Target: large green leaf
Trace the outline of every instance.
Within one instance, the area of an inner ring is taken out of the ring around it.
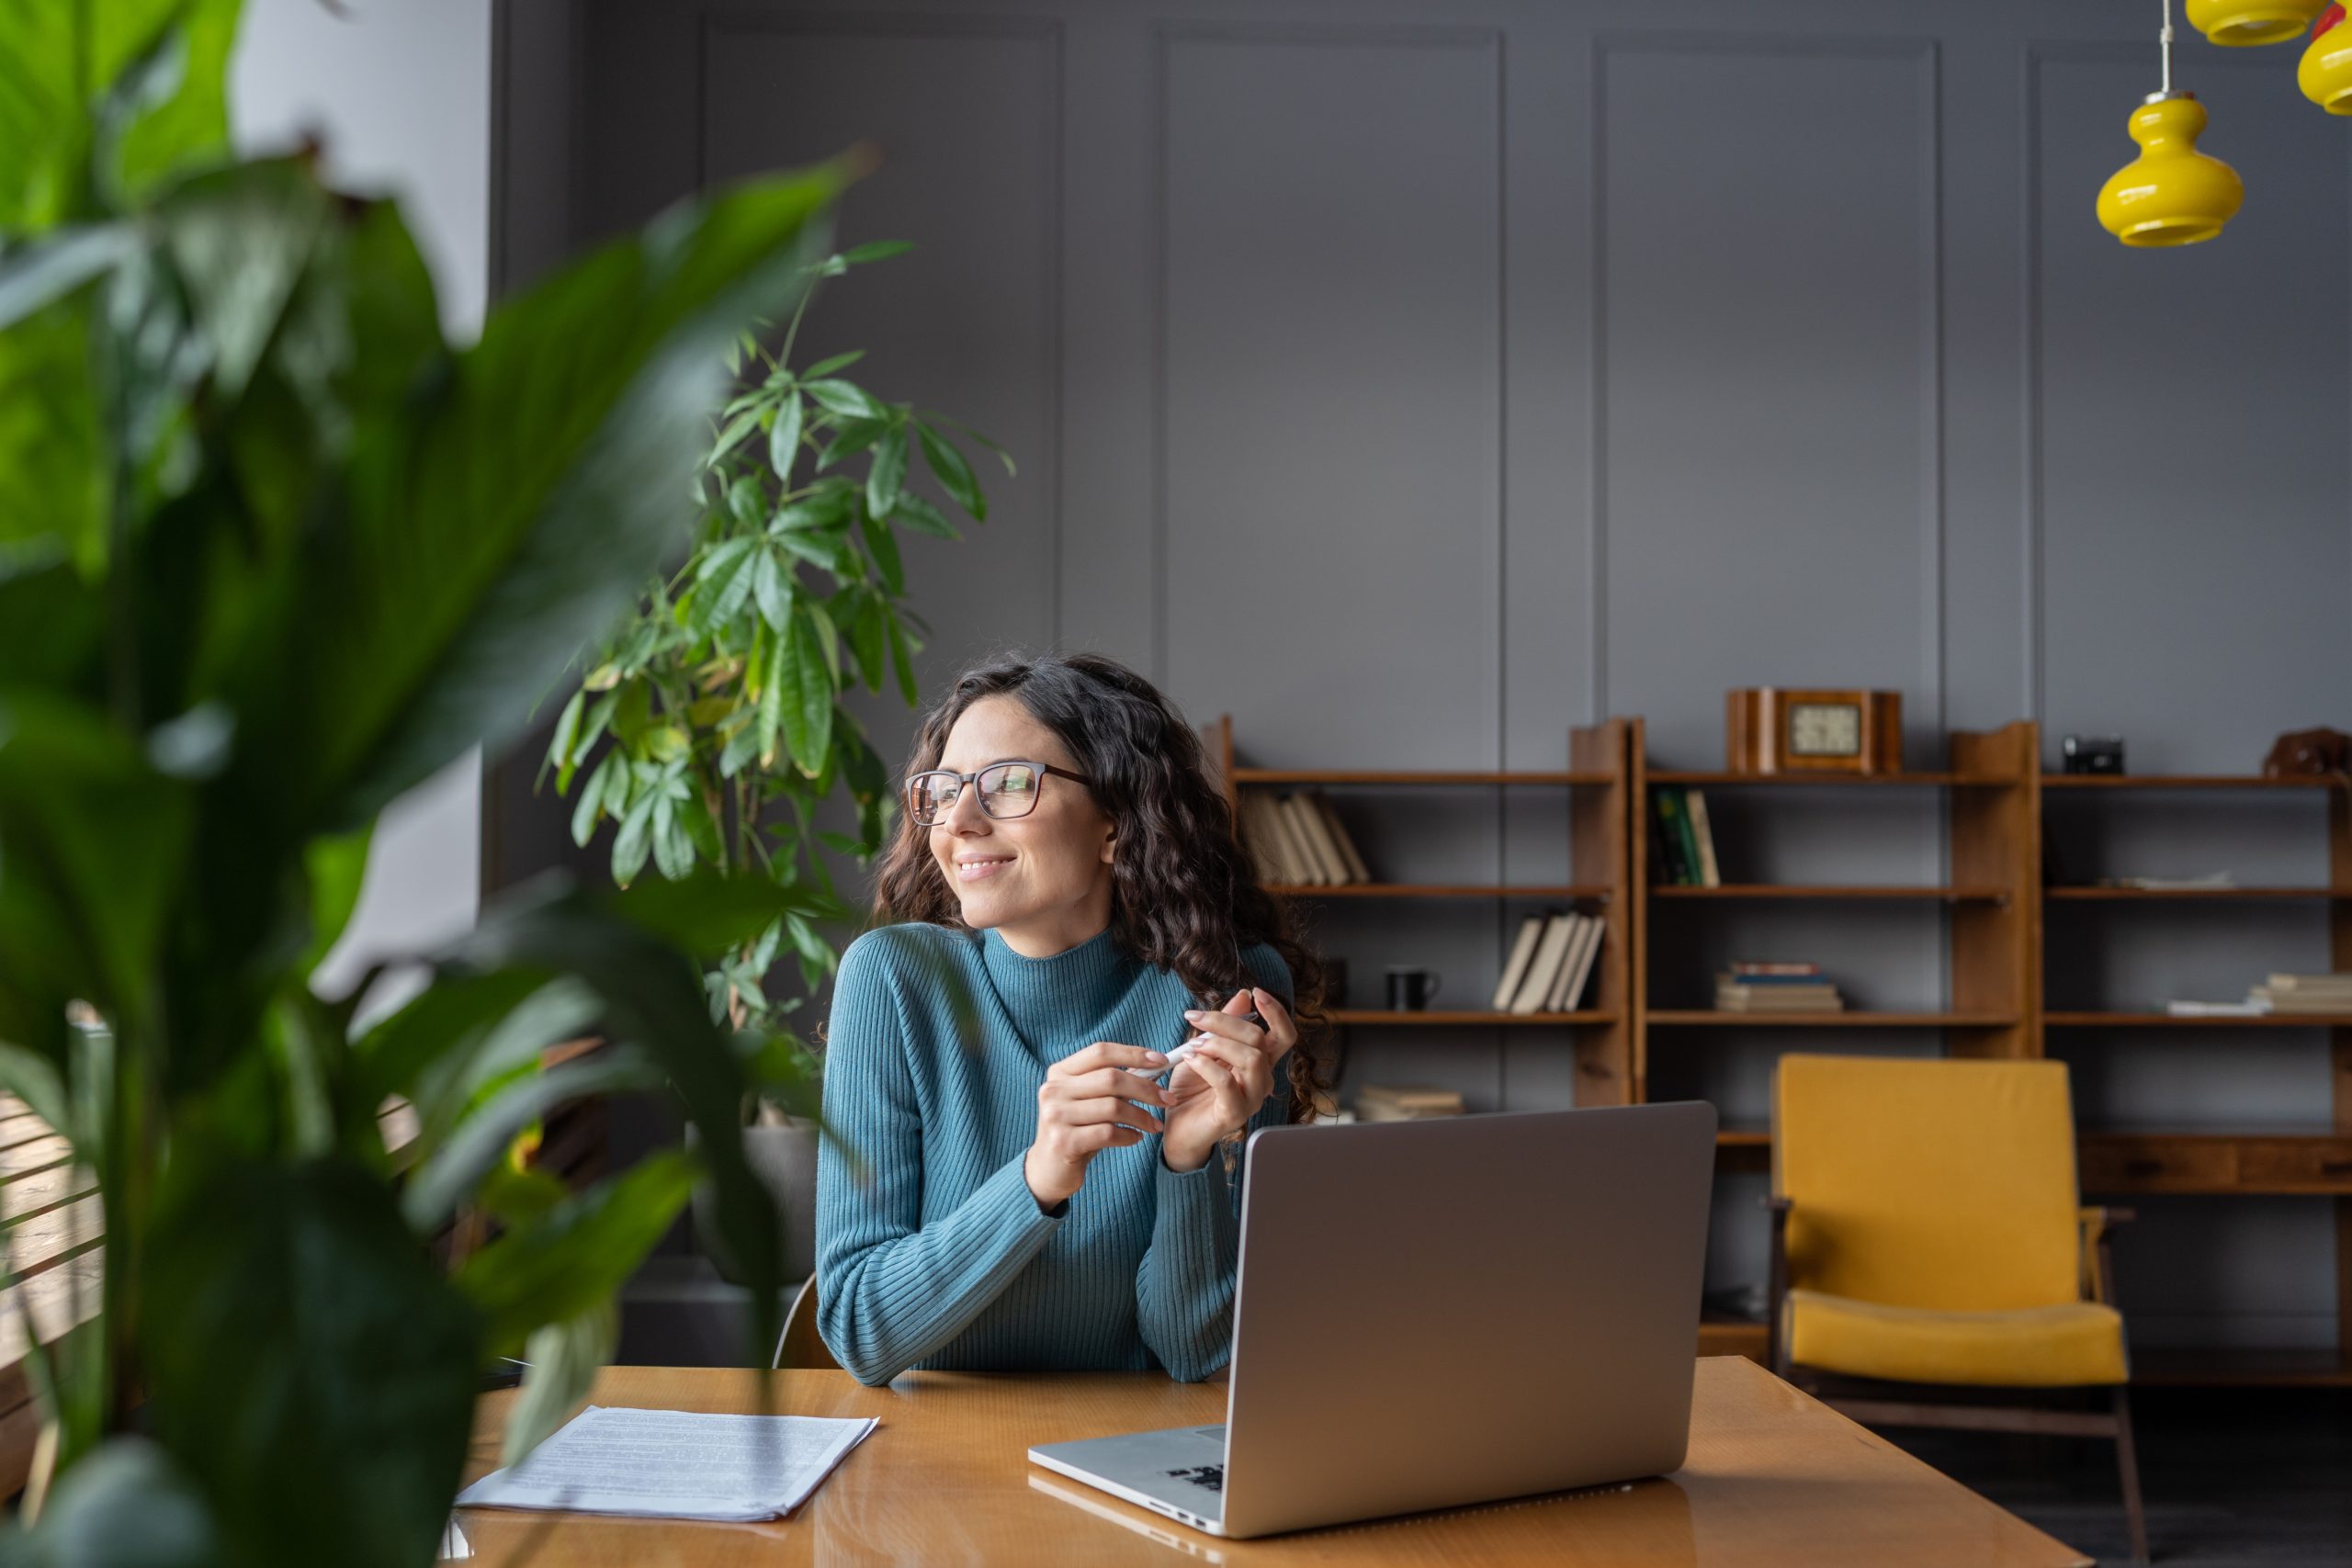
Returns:
[[[187,1478],[159,1446],[146,1438],[129,1436],[111,1440],[68,1471],[44,1506],[37,1528],[28,1538],[0,1550],[0,1564],[28,1568],[212,1568],[222,1562],[209,1513]]]
[[[564,1199],[536,1222],[512,1228],[470,1258],[453,1278],[483,1317],[485,1348],[493,1356],[520,1350],[526,1337],[550,1323],[576,1317],[610,1299],[633,1273],[684,1206],[694,1186],[694,1166],[682,1151],[668,1151],[650,1156],[621,1174]]]
[[[783,689],[782,721],[786,742],[802,773],[813,775],[819,770],[829,748],[835,686],[813,613],[795,616],[789,634],[782,641],[777,678]]]
[[[0,1037],[29,1043],[47,1031],[11,1015],[6,998],[62,988],[115,1016],[142,1017],[152,1003],[153,964],[171,899],[176,894],[191,818],[188,786],[160,773],[98,713],[47,694],[0,687]]]
[[[145,1383],[159,1433],[179,1464],[198,1481],[232,1560],[243,1568],[312,1568],[328,1562],[352,1568],[413,1568],[430,1560],[459,1478],[471,1425],[480,1337],[475,1311],[435,1269],[380,1181],[341,1156],[295,1165],[181,1160],[150,1235],[142,1294],[153,1306],[141,1319]]]
[[[640,237],[611,244],[500,310],[414,424],[357,431],[348,528],[336,532],[282,607],[283,624],[251,649],[243,709],[258,720],[239,784],[280,800],[291,820],[318,828],[359,820],[475,743],[494,748],[521,730],[539,695],[629,602],[683,525],[684,497],[701,452],[700,421],[721,389],[720,349],[752,314],[790,303],[842,175],[832,168],[761,181],[673,210]],[[288,755],[306,759],[299,770],[274,765]]]
[[[85,567],[95,567],[103,555],[102,523],[108,489],[92,385],[89,303],[78,296],[0,331],[0,541],[54,538]]]
[[[762,876],[727,875],[707,868],[684,880],[657,879],[634,886],[604,900],[615,915],[666,943],[706,959],[715,957],[753,938],[782,915],[792,913],[835,921],[850,918],[850,912],[839,900],[811,887],[779,884]]]
[[[603,908],[599,898],[571,889],[563,878],[549,874],[501,908],[486,910],[477,930],[453,943],[448,955],[478,969],[519,969],[574,976],[602,997],[608,1048],[640,1052],[659,1067],[701,1134],[701,1151],[712,1179],[716,1226],[742,1267],[752,1294],[748,1354],[772,1344],[780,1318],[781,1255],[775,1203],[743,1154],[740,1116],[744,1096],[756,1087],[731,1041],[710,1019],[699,972],[676,948]]]
[[[638,1053],[609,1047],[583,1058],[518,1078],[496,1093],[453,1130],[446,1144],[412,1173],[401,1198],[401,1209],[415,1230],[427,1235],[449,1219],[457,1208],[504,1155],[517,1135],[558,1107],[574,1100],[654,1086],[661,1080]]]
[[[120,197],[135,198],[179,166],[221,149],[228,140],[224,78],[241,0],[0,0],[0,231],[40,231],[65,218],[85,216],[99,194],[92,167],[99,128],[108,126],[115,144],[106,183]],[[157,55],[175,24],[182,36],[167,69],[128,85],[128,103],[102,110],[110,88],[129,71]]]
[[[540,1327],[526,1341],[525,1360],[528,1363],[523,1384],[509,1415],[500,1459],[503,1465],[515,1464],[566,1421],[590,1391],[594,1377],[612,1358],[618,1342],[618,1311],[609,1301],[573,1317]]]

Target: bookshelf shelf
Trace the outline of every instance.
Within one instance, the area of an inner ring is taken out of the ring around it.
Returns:
[[[1600,923],[1600,934],[1576,1010],[1516,1013],[1490,1007],[1406,1011],[1346,1007],[1344,996],[1326,998],[1331,1020],[1342,1031],[1406,1028],[1498,1029],[1551,1028],[1562,1031],[1561,1048],[1572,1060],[1577,1104],[1624,1104],[1633,1099],[1631,974],[1634,947],[1630,853],[1626,835],[1630,808],[1628,720],[1615,719],[1566,731],[1562,768],[1530,770],[1389,770],[1280,768],[1239,765],[1236,754],[1231,714],[1204,728],[1204,739],[1236,820],[1250,840],[1244,807],[1264,821],[1263,801],[1246,801],[1245,791],[1264,795],[1287,787],[1314,795],[1321,787],[1374,789],[1462,786],[1563,787],[1567,848],[1566,883],[1525,884],[1359,882],[1311,885],[1296,882],[1300,868],[1293,855],[1283,881],[1261,881],[1263,891],[1284,901],[1370,900],[1408,908],[1413,900],[1489,900],[1499,930],[1522,923],[1530,901],[1571,906]],[[1250,849],[1262,878],[1286,858]],[[1357,874],[1368,869],[1355,854]],[[1335,814],[1320,802],[1327,821]]]
[[[2209,888],[2143,888],[2070,885],[2053,885],[2044,887],[2044,897],[2058,901],[2222,901],[2322,900],[2352,898],[2352,890],[2332,888],[2324,886]]]
[[[1960,774],[1945,772],[1910,772],[1891,774],[1793,773],[1759,774],[1724,771],[1690,770],[1655,770],[1645,774],[1649,784],[1723,786],[1832,787],[1937,787],[1957,785],[1975,787],[2005,787],[2023,784],[2030,781],[2021,776]]]
[[[2333,1090],[2320,1119],[2290,1125],[2233,1129],[2080,1126],[2076,1140],[2085,1194],[2317,1195],[2333,1200],[2337,1293],[2337,1344],[2319,1352],[2250,1352],[2217,1348],[2133,1350],[2134,1383],[2352,1385],[2352,1012],[2177,1017],[2163,1010],[2052,1009],[2037,998],[2040,1028],[2075,1032],[2071,1038],[2101,1044],[2097,1031],[2206,1031],[2181,1036],[2215,1054],[2233,1049],[2228,1031],[2322,1031],[2328,1043]],[[2249,774],[2042,775],[2040,798],[2068,797],[2075,803],[2066,813],[2044,818],[2043,835],[2053,840],[2100,820],[2088,805],[2115,792],[2204,792],[2216,805],[2281,791],[2319,794],[2326,807],[2324,883],[2236,888],[2123,888],[2063,884],[2039,889],[2046,903],[2164,903],[2315,904],[2325,911],[2330,969],[2352,970],[2352,795],[2336,776],[2270,779]],[[2130,927],[2097,921],[2069,930],[2103,932]]]
[[[2210,1029],[2352,1028],[2352,1014],[2283,1014],[2203,1016],[2180,1016],[2156,1011],[2050,1010],[2042,1014],[2043,1024],[2051,1028],[2205,1028]]]
[[[1762,900],[1767,899],[1982,901],[2002,902],[2009,897],[2008,890],[1999,886],[1870,886],[1747,884],[1704,886],[1661,885],[1650,887],[1651,897],[1668,898]]]
[[[1574,1011],[1518,1014],[1493,1010],[1334,1010],[1331,1015],[1336,1021],[1369,1025],[1613,1025],[1623,1021],[1623,1014],[1611,1010],[1582,1010]]]
[[[2021,1022],[2018,1015],[1989,1012],[1925,1011],[1885,1011],[1786,1012],[1650,1009],[1646,1021],[1654,1027],[1804,1027],[1809,1028],[1847,1027],[2009,1029]]]
[[[1547,771],[1391,771],[1371,770],[1289,770],[1236,766],[1230,775],[1234,784],[1318,784],[1337,786],[1604,785],[1616,782],[1613,774],[1589,770]]]
[[[2270,779],[2256,775],[2201,774],[2145,775],[2044,773],[2040,781],[2044,790],[2217,790],[2238,789],[2261,790],[2281,789],[2301,790],[2335,788],[2339,782],[2334,775]]]
[[[1306,885],[1264,885],[1265,892],[1280,897],[1298,898],[1348,897],[1444,898],[1521,898],[1606,901],[1616,890],[1606,884],[1551,886],[1428,885],[1371,883],[1330,886]]]

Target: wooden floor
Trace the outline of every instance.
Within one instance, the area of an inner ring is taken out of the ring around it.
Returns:
[[[2337,1568],[2352,1562],[2352,1390],[2149,1390],[2133,1393],[2153,1562],[2172,1568]],[[2111,1445],[2081,1439],[1889,1429],[1885,1437],[2036,1526],[2105,1563],[2130,1562]]]

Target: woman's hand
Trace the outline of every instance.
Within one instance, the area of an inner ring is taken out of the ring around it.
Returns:
[[[1291,1017],[1273,993],[1258,988],[1238,991],[1218,1012],[1187,1010],[1185,1017],[1202,1031],[1203,1044],[1170,1074],[1161,1157],[1170,1169],[1180,1172],[1200,1168],[1219,1139],[1242,1128],[1272,1095],[1273,1066],[1297,1039]],[[1253,1005],[1266,1021],[1263,1027],[1249,1022],[1246,1016]]]
[[[1097,1042],[1050,1066],[1039,1090],[1036,1136],[1025,1157],[1023,1174],[1040,1204],[1051,1209],[1080,1188],[1088,1162],[1105,1147],[1132,1145],[1161,1127],[1152,1113],[1128,1102],[1136,1100],[1160,1106],[1169,1103],[1169,1093],[1148,1076],[1166,1064],[1165,1055],[1115,1042]]]

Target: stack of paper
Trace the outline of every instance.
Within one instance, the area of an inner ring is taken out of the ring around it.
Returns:
[[[724,1521],[749,1521],[781,1517],[803,1503],[841,1459],[876,1427],[876,1420],[704,1414],[591,1405],[515,1465],[489,1474],[457,1496],[458,1506],[553,1509],[591,1513]]]

